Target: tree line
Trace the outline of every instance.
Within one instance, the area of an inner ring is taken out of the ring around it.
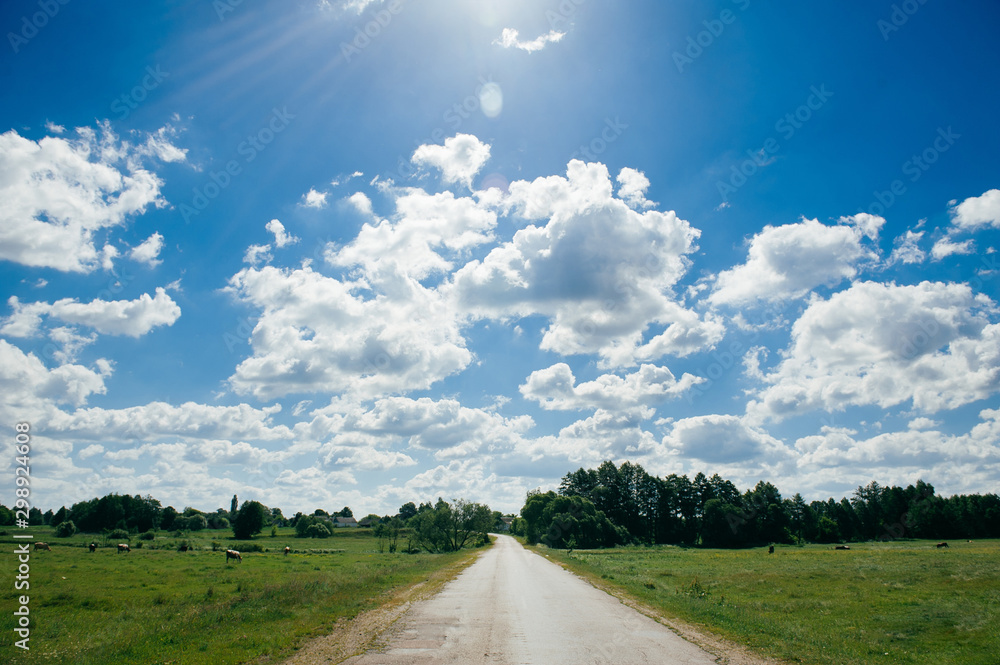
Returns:
[[[149,534],[158,530],[179,532],[231,528],[236,539],[250,539],[270,526],[274,536],[278,527],[294,527],[296,538],[326,538],[332,536],[336,518],[354,518],[350,506],[332,513],[319,508],[310,514],[298,513],[287,519],[279,508],[270,508],[257,501],[244,501],[241,505],[234,494],[228,511],[222,508],[214,512],[204,512],[187,506],[181,513],[171,506],[164,507],[154,497],[112,493],[100,498],[79,502],[70,507],[43,513],[36,507],[29,511],[29,525],[49,525],[55,527],[57,536],[67,537],[79,532],[129,535]],[[485,505],[460,499],[452,503],[439,499],[435,504],[406,502],[394,516],[369,515],[360,522],[372,528],[380,551],[396,552],[401,534],[406,537],[406,552],[424,551],[435,552],[457,551],[470,544],[485,544],[488,540],[487,532],[503,527],[502,515]],[[15,525],[15,513],[0,504],[0,526]]]
[[[558,492],[531,491],[512,530],[532,543],[540,542],[555,548],[611,547],[622,544],[670,544],[733,548],[778,543],[827,543],[908,538],[945,539],[1000,538],[1000,498],[995,494],[938,497],[932,485],[921,480],[907,487],[883,486],[874,481],[857,489],[849,499],[806,502],[799,493],[784,499],[774,485],[760,480],[754,488],[742,492],[729,480],[699,473],[692,479],[675,473],[662,478],[648,474],[641,465],[625,462],[620,467],[607,460],[596,469],[581,468],[562,477]]]

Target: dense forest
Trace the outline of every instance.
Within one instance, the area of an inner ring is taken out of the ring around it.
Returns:
[[[774,485],[761,481],[754,488],[741,493],[733,483],[718,476],[700,473],[691,480],[685,475],[651,476],[640,465],[626,462],[619,466],[607,460],[596,469],[580,469],[563,477],[558,492],[531,492],[512,529],[532,543],[539,542],[558,548],[610,547],[621,544],[674,544],[732,548],[777,543],[817,542],[824,543],[912,538],[945,539],[1000,538],[1000,498],[996,494],[937,497],[933,486],[923,481],[905,487],[884,487],[875,482],[858,488],[849,499],[805,502],[799,493],[784,499]]]

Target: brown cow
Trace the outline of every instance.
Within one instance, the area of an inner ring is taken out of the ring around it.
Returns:
[[[286,546],[284,549],[284,555],[286,555],[287,556],[290,552],[290,547]]]
[[[36,542],[34,545],[34,550],[44,550],[51,551],[50,547],[47,543],[43,542]]]
[[[226,552],[226,564],[231,559],[236,559],[242,563],[242,558],[240,552],[238,551],[227,549]]]
[[[129,553],[130,551],[130,546],[127,544],[123,544],[119,543],[117,546],[117,553],[124,552]]]
[[[774,546],[772,545],[770,545],[768,551],[769,554],[773,554],[774,552]]]
[[[840,545],[835,547],[835,550],[850,550],[850,547],[847,545]]]
[[[935,545],[938,548],[948,548],[949,546],[947,542],[941,542]]]
[[[95,552],[97,548],[97,547],[96,543],[92,542],[89,545],[89,551],[91,552]]]

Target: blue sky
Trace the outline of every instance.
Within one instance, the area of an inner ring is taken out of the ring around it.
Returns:
[[[391,513],[403,502],[462,497],[514,513],[530,488],[552,488],[566,472],[607,459],[637,461],[654,474],[716,472],[746,488],[762,478],[809,499],[848,495],[860,484],[929,481],[942,493],[996,492],[1000,472],[999,186],[996,3],[878,2],[861,7],[774,7],[752,0],[710,2],[305,0],[298,2],[144,2],[126,11],[84,3],[6,1],[0,9],[4,102],[0,109],[0,369],[6,386],[0,421],[33,425],[33,501],[44,510],[111,492],[148,493],[175,507],[224,507],[233,493],[290,511],[351,506],[357,512]],[[2,446],[9,470],[14,458],[12,436]]]

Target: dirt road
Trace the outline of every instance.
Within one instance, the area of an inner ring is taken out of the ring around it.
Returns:
[[[612,664],[617,665],[660,664],[715,665],[715,657],[542,557],[528,551],[510,536],[500,536],[492,548],[435,596],[414,606],[391,631],[383,648],[344,661],[348,665],[470,665],[474,663],[560,665]]]

